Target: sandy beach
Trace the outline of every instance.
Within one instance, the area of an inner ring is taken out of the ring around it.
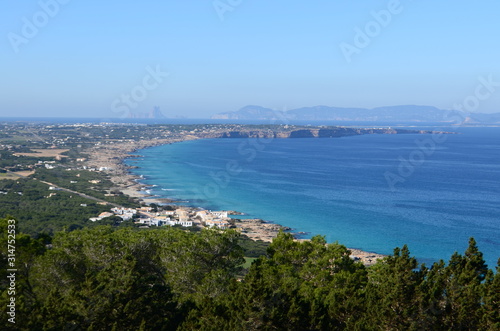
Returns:
[[[130,173],[130,168],[123,161],[127,158],[133,157],[135,152],[142,149],[155,146],[170,144],[187,140],[192,140],[196,138],[191,136],[183,138],[173,138],[137,141],[132,141],[124,143],[116,143],[96,146],[86,151],[89,155],[89,159],[85,161],[85,165],[90,168],[94,168],[98,169],[104,167],[108,169],[107,172],[110,176],[111,181],[115,184],[117,188],[126,195],[143,200],[148,203],[164,203],[163,199],[157,199],[140,190],[147,186],[138,182],[140,178]]]
[[[127,158],[133,157],[135,152],[144,148],[175,143],[188,140],[199,139],[193,136],[186,136],[185,137],[125,142],[121,143],[103,144],[92,148],[86,151],[89,155],[89,159],[85,161],[85,165],[90,168],[94,168],[98,169],[104,167],[108,169],[107,172],[110,176],[111,181],[116,185],[116,189],[133,198],[136,198],[147,204],[153,203],[160,204],[164,204],[173,203],[171,199],[158,198],[147,194],[144,190],[148,186],[140,183],[140,177],[134,175],[130,173],[130,167],[122,162]],[[254,240],[261,240],[266,242],[270,242],[277,236],[280,231],[290,231],[291,229],[278,224],[257,219],[233,219],[235,226],[245,235]],[[379,259],[383,258],[385,255],[349,248],[353,257],[366,265],[372,265]]]

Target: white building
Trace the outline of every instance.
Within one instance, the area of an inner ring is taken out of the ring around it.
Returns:
[[[151,219],[150,225],[158,226],[162,226],[169,225],[170,220],[171,222],[170,218],[164,218],[160,219],[156,218],[152,218],[154,219]]]
[[[138,220],[137,223],[143,224],[145,225],[149,225],[147,226],[151,225],[151,218],[142,218]]]
[[[184,227],[189,227],[193,226],[193,222],[189,220],[180,220],[176,222],[178,224]]]
[[[124,213],[126,214],[116,215],[121,218],[122,218],[123,221],[125,221],[133,219],[134,215],[135,214]]]
[[[213,211],[201,210],[203,211],[198,211],[196,214],[196,216],[201,218],[201,220],[205,222],[208,221],[215,219],[228,219],[228,215],[227,211]]]
[[[205,222],[206,226],[211,228],[216,227],[220,229],[227,229],[230,227],[230,223],[228,221],[219,219],[215,219],[213,220],[209,220]]]
[[[137,210],[130,208],[121,208],[116,207],[111,209],[111,211],[117,215],[121,215],[128,214],[136,215],[137,214]]]
[[[162,211],[161,210],[160,215],[164,215],[171,216],[175,215],[175,211]]]
[[[169,218],[143,218],[138,221],[138,222],[145,225],[154,226],[165,226],[170,225],[168,226],[180,225],[184,227],[188,227],[193,226],[192,221],[186,220],[188,221],[173,220]]]
[[[187,211],[182,209],[177,209],[176,212],[176,214],[181,222],[185,222],[189,221],[189,215]]]
[[[224,219],[224,218],[228,218],[228,214],[227,211],[210,211],[210,212],[214,217]]]

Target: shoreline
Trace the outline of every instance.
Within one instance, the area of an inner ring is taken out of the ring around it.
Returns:
[[[86,151],[89,155],[88,159],[85,163],[90,167],[97,168],[104,167],[108,168],[107,172],[114,185],[124,194],[132,198],[136,199],[141,203],[149,204],[154,203],[159,205],[173,203],[178,203],[183,202],[173,199],[156,197],[143,192],[149,185],[139,182],[142,178],[129,171],[133,168],[123,163],[126,159],[140,156],[132,154],[140,150],[152,147],[159,146],[168,145],[185,141],[201,139],[190,135],[182,137],[137,141],[132,141],[125,143],[119,143],[107,144],[93,147]],[[280,231],[291,231],[291,228],[269,221],[257,219],[232,218],[232,222],[239,229],[241,233],[253,240],[258,241],[270,242],[277,236]],[[364,265],[369,266],[375,264],[377,260],[386,257],[387,255],[362,250],[354,248],[347,248],[351,251],[351,255],[356,261],[361,261]],[[188,207],[194,210],[201,207],[194,207]],[[300,241],[309,239],[295,239]]]
[[[149,203],[166,203],[161,199],[156,199],[152,196],[146,193],[142,193],[141,189],[149,187],[148,185],[140,183],[141,178],[130,171],[131,167],[123,163],[126,159],[141,156],[132,154],[138,151],[147,148],[158,146],[168,145],[184,141],[194,140],[194,137],[185,137],[183,138],[171,138],[137,141],[133,141],[126,143],[119,143],[102,145],[94,147],[86,151],[89,155],[89,159],[85,162],[89,167],[96,168],[105,167],[109,169],[107,172],[112,182],[124,194],[142,201]],[[144,201],[145,198],[149,201]]]

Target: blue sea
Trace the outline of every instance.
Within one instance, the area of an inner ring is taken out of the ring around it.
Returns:
[[[191,141],[145,149],[137,152],[141,157],[126,160],[127,164],[138,166],[133,172],[144,177],[143,184],[156,185],[151,193],[166,198],[183,199],[186,204],[214,210],[233,210],[244,212],[247,217],[260,218],[293,228],[295,232],[305,232],[304,238],[323,234],[329,242],[338,242],[349,247],[390,255],[394,248],[407,244],[413,255],[426,264],[442,259],[447,261],[455,251],[464,254],[470,236],[475,238],[490,267],[494,268],[500,253],[500,128],[458,128],[453,130],[461,133],[446,136],[420,135],[370,135],[323,139],[212,139]]]

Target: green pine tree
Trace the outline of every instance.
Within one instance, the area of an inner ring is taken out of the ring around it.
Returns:
[[[484,287],[485,285],[484,297],[482,309],[482,327],[486,330],[500,330],[500,258],[496,268],[496,274],[489,270]]]
[[[445,294],[446,302],[444,324],[449,328],[459,330],[472,330],[478,328],[481,317],[482,293],[483,287],[481,283],[485,280],[488,269],[483,258],[483,254],[479,251],[476,242],[474,238],[470,238],[468,247],[464,256],[456,253],[451,257],[449,264],[445,271],[446,275]]]

